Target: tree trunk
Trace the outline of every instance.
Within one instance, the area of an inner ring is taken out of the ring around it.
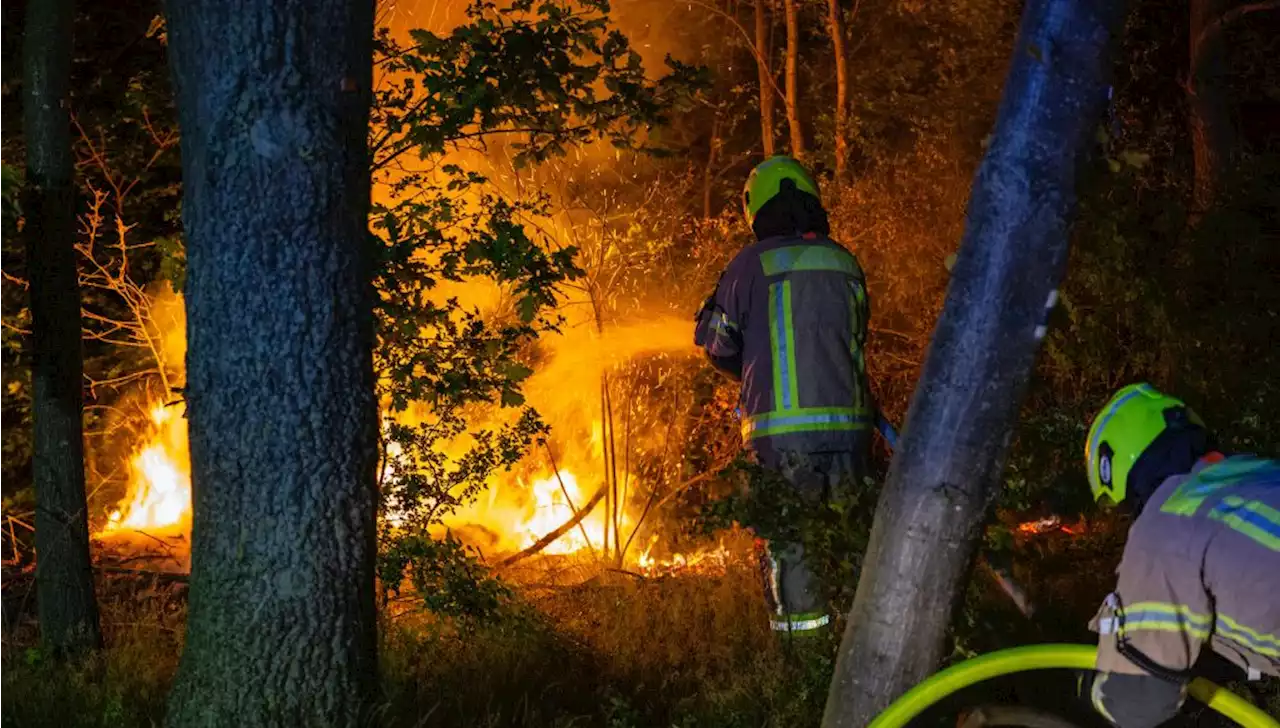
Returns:
[[[837,88],[837,94],[834,120],[835,124],[834,133],[835,173],[837,181],[844,181],[847,161],[847,139],[848,87],[844,33],[839,0],[828,0],[828,9],[830,32],[832,38]]]
[[[1225,49],[1220,26],[1214,23],[1219,14],[1221,4],[1216,0],[1193,0],[1190,4],[1190,32],[1189,65],[1187,81],[1189,126],[1192,141],[1194,172],[1192,210],[1192,220],[1198,219],[1212,207],[1221,189],[1223,174],[1228,164],[1235,143],[1227,94]]]
[[[774,79],[770,61],[769,26],[767,19],[764,0],[755,0],[755,40],[760,99],[761,132],[764,155],[767,159],[775,154],[774,122]]]
[[[720,120],[719,111],[717,111],[712,123],[711,136],[708,155],[707,165],[704,171],[703,188],[703,220],[709,220],[711,216],[712,196],[714,182],[718,175],[715,170],[720,143]]]
[[[43,640],[56,651],[74,653],[100,645],[99,621],[90,563],[84,468],[82,365],[80,303],[75,247],[73,168],[68,105],[74,3],[70,0],[28,2],[23,52],[24,100],[23,117],[27,164],[24,198],[26,251],[30,272],[31,345],[32,357],[33,478],[36,495],[37,600]]]
[[[989,507],[997,495],[1006,450],[1064,264],[1075,205],[1076,174],[1104,110],[1112,49],[1127,3],[1112,0],[1032,0],[1026,6],[991,144],[976,177],[967,212],[968,222],[945,303],[907,419],[902,449],[896,454],[878,506],[864,567],[839,651],[822,724],[827,727],[863,727],[890,702],[936,669],[943,655],[946,632]]]
[[[800,119],[798,104],[798,23],[796,0],[784,0],[787,45],[786,52],[785,81],[785,103],[790,133],[791,147],[791,155],[797,159],[803,159],[805,153],[803,128]]]
[[[372,69],[373,3],[338,0],[184,0],[168,5],[170,56],[182,133],[186,247],[187,397],[194,499],[192,572],[186,644],[169,704],[169,726],[362,726],[376,686],[375,535],[377,417],[372,366],[372,298],[367,223],[370,199],[367,139]]]

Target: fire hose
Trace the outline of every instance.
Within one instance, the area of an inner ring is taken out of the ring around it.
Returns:
[[[989,679],[1017,672],[1046,669],[1093,670],[1096,663],[1096,648],[1088,645],[1064,644],[1044,644],[1005,649],[967,660],[936,673],[907,692],[874,719],[867,728],[901,728],[928,708],[959,690]],[[1211,709],[1245,728],[1280,728],[1280,724],[1247,700],[1204,678],[1196,678],[1189,683],[1190,694]]]

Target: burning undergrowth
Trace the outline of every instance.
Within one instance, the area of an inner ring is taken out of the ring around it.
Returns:
[[[543,440],[535,443],[512,468],[490,473],[472,499],[460,499],[453,511],[431,529],[435,537],[451,536],[474,550],[480,562],[520,581],[583,581],[604,567],[646,575],[723,571],[729,551],[715,542],[692,551],[677,551],[664,536],[658,511],[688,472],[679,438],[686,434],[688,404],[679,406],[681,384],[692,362],[685,357],[690,348],[686,322],[672,317],[651,317],[638,324],[606,328],[573,321],[539,343],[538,370],[524,382],[523,393],[551,427]],[[96,536],[111,561],[153,569],[183,571],[189,568],[191,485],[184,406],[177,394],[145,386],[123,396],[109,426],[92,447],[101,494],[109,496],[99,507]],[[499,407],[476,405],[467,414],[475,429],[498,427],[515,416]],[[393,502],[383,514],[384,529],[402,528],[407,520]],[[428,406],[407,408],[397,419],[419,423],[432,416]],[[184,333],[180,317],[162,335],[166,344],[181,343]],[[445,458],[464,452],[469,432],[447,443]],[[181,368],[166,360],[170,381],[181,382]],[[674,392],[677,405],[654,405],[654,393],[664,398]],[[181,298],[165,292],[167,304],[181,303]],[[383,478],[402,477],[389,467]]]
[[[671,312],[689,303],[673,281],[659,293],[650,269],[677,236],[671,205],[653,201],[651,213],[669,222],[646,226],[642,204],[624,200],[666,188],[637,179],[647,167],[648,129],[658,127],[701,86],[694,68],[672,61],[662,77],[649,76],[623,36],[607,32],[606,3],[548,4],[537,9],[469,6],[461,27],[380,34],[370,143],[373,188],[370,230],[380,245],[373,273],[375,321],[374,366],[382,420],[380,447],[380,549],[426,568],[437,542],[465,545],[451,554],[501,572],[522,564],[581,561],[619,570],[662,571],[704,561],[666,536],[663,509],[691,480],[717,468],[716,458],[689,459],[690,437],[700,406],[689,392],[695,373],[689,320]],[[94,443],[96,460],[118,466],[102,483],[95,532],[110,550],[139,550],[157,539],[185,552],[190,530],[190,473],[182,405],[172,391],[181,385],[181,356],[164,357],[160,391],[128,392],[120,399],[138,403],[117,418],[129,426],[108,431]],[[479,37],[513,54],[534,31],[548,46],[545,53],[499,59],[496,68],[522,67],[542,83],[504,73],[477,84],[470,58]],[[492,113],[446,114],[441,108],[487,107],[481,102],[436,104],[458,87],[521,95],[520,105],[494,102]],[[159,332],[163,350],[183,349],[180,320]],[[542,63],[550,57],[573,58],[574,74]],[[606,193],[607,200],[585,199],[583,190]],[[683,284],[703,285],[695,270]]]

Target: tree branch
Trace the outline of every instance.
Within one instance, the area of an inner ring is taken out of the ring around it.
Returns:
[[[771,67],[771,65],[756,46],[747,32],[735,18],[716,7],[696,0],[689,0],[690,4],[701,7],[725,19],[738,30],[746,42],[748,48],[759,62]],[[785,99],[785,94],[778,85],[775,79],[771,76],[770,80],[772,88],[779,98]]]

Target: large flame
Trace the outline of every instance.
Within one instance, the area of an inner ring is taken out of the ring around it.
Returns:
[[[602,455],[605,445],[599,413],[599,392],[604,372],[634,356],[678,350],[689,347],[685,321],[653,316],[648,321],[606,330],[603,334],[591,327],[571,328],[549,340],[553,353],[526,386],[530,402],[542,412],[560,438],[558,458],[569,467],[530,472],[495,474],[486,493],[476,502],[465,506],[447,520],[450,527],[476,525],[494,536],[493,551],[510,552],[528,548],[552,532],[562,529],[606,482]],[[147,421],[128,458],[128,489],[98,534],[104,536],[140,531],[169,536],[187,535],[191,521],[191,481],[186,420],[180,403],[167,403],[157,395],[146,408]],[[541,551],[553,555],[613,553],[631,537],[639,508],[624,495],[616,525],[602,503],[597,502],[588,515]],[[635,543],[628,553],[628,561],[644,572],[668,572],[690,564],[690,557],[677,554],[661,561],[650,556],[652,541],[645,550]],[[180,296],[166,294],[166,308],[178,311],[159,337],[166,351],[176,341],[175,355],[166,359],[179,363],[185,341]],[[402,514],[383,514],[392,527],[402,521]],[[621,466],[614,477],[625,484],[631,480]],[[181,381],[181,370],[172,366],[172,381]],[[535,467],[543,452],[531,453],[531,465]]]
[[[527,548],[574,518],[577,514],[576,508],[584,505],[585,499],[579,489],[577,478],[570,472],[562,471],[532,482],[531,490],[534,501],[534,514],[516,527],[517,532],[523,535],[522,547]],[[604,540],[604,521],[599,516],[601,511],[596,511],[544,549],[545,554],[568,554],[600,546]]]
[[[149,410],[150,427],[144,440],[130,459],[128,493],[118,508],[112,512],[102,533],[124,530],[183,530],[189,525],[191,502],[190,467],[188,458],[186,421],[178,407],[156,402]]]

